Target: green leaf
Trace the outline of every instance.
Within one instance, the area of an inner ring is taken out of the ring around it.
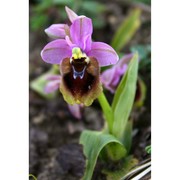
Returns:
[[[141,11],[138,9],[134,9],[130,14],[119,27],[112,40],[111,45],[116,51],[120,51],[131,39],[137,30],[140,26],[141,21],[140,20]]]
[[[137,80],[138,68],[138,54],[136,53],[131,60],[128,66],[128,68],[124,76],[115,93],[112,105],[112,109],[114,114],[113,133],[116,137],[121,139],[124,135],[123,136],[126,126],[133,104],[135,96]]]
[[[47,99],[53,99],[55,97],[56,93],[54,93],[46,94],[44,91],[45,86],[47,82],[47,79],[46,79],[48,75],[50,75],[55,74],[56,68],[56,66],[52,66],[52,68],[47,72],[43,74],[37,78],[30,82],[30,88],[36,92],[43,97]]]
[[[146,145],[145,151],[149,154],[151,154],[151,145],[147,146]]]
[[[83,179],[86,180],[91,180],[97,159],[102,149],[108,145],[110,145],[108,149],[109,152],[110,150],[110,155],[111,157],[115,155],[115,159],[116,158],[120,159],[125,156],[127,152],[126,151],[125,147],[120,143],[118,139],[113,136],[109,134],[106,134],[102,132],[92,131],[87,130],[82,132],[80,139],[80,144],[82,144],[84,153],[87,159],[86,162],[86,168],[85,173]],[[112,153],[114,149],[113,145],[114,147],[115,145],[116,150],[114,154]],[[110,148],[112,144],[112,150],[111,152]]]
[[[122,138],[122,142],[125,147],[126,147],[127,151],[128,152],[129,152],[131,147],[132,141],[132,121],[128,121],[126,125],[124,133]]]

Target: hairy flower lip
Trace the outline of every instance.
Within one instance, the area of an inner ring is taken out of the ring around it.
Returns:
[[[91,105],[92,103],[102,91],[102,86],[100,82],[99,75],[100,77],[100,70],[98,65],[98,61],[95,59],[90,57],[90,62],[87,66],[84,72],[84,76],[81,78],[79,77],[75,79],[73,76],[72,66],[71,65],[68,58],[64,59],[61,64],[60,69],[61,74],[62,78],[62,82],[61,85],[60,90],[62,93],[65,100],[70,104],[81,104],[81,103],[87,106]]]

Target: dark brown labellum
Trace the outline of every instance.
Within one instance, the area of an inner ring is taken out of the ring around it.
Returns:
[[[94,99],[98,97],[102,90],[102,87],[99,79],[100,73],[98,62],[96,59],[91,57],[89,63],[86,63],[85,58],[81,59],[73,60],[71,64],[69,58],[64,59],[61,64],[60,69],[62,76],[62,81],[60,89],[62,93],[64,98],[68,103],[72,104],[76,103],[80,104],[81,103],[88,106],[94,101]]]

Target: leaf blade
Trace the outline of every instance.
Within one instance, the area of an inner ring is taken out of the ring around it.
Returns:
[[[134,9],[130,14],[119,27],[114,36],[112,40],[111,45],[116,51],[120,51],[129,41],[135,33],[140,26],[141,23],[140,18],[141,13],[140,9]]]
[[[112,109],[114,114],[113,133],[117,138],[123,137],[124,130],[128,121],[128,118],[132,108],[135,96],[136,88],[137,77],[138,71],[138,54],[136,53],[131,60],[130,65],[129,63],[128,69],[123,77],[123,78],[116,91],[115,94],[112,105]]]
[[[87,131],[83,131],[80,138],[80,144],[82,144],[84,153],[87,159],[86,162],[86,170],[83,179],[86,180],[91,180],[92,174],[93,176],[93,171],[98,157],[102,149],[107,145],[111,143],[116,143],[119,145],[119,149],[121,152],[121,157],[118,158],[120,158],[124,157],[126,154],[126,150],[122,144],[120,143],[118,139],[111,135],[100,132],[85,130]]]

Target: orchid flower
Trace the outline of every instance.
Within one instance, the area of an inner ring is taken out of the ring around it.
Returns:
[[[134,54],[127,54],[129,55],[124,55],[119,61],[117,64],[106,70],[101,74],[101,82],[105,89],[109,90],[110,92],[114,94],[116,89],[122,78],[127,69],[128,64],[133,55]],[[48,81],[48,82],[45,87],[44,91],[46,92],[44,93],[51,93],[59,89],[59,88],[61,84],[61,78],[63,78],[59,75],[50,75],[46,78]],[[68,103],[68,106],[69,110],[74,117],[78,119],[81,119],[82,115],[81,110],[83,107],[83,105],[82,104],[78,105],[80,104],[69,105]],[[139,91],[139,88],[138,89]]]
[[[129,61],[130,61],[133,56],[133,54],[127,54],[129,55],[124,55],[119,61],[119,62],[110,68],[104,71],[103,72],[101,75],[101,81],[104,86],[104,88],[108,90],[112,93],[115,93],[115,89],[116,90],[119,83],[122,77],[126,71],[128,66]]]
[[[59,75],[50,75],[46,77],[46,79],[48,82],[45,87],[44,90],[44,92],[48,94],[54,92],[58,90],[61,84],[61,76]],[[68,108],[70,112],[75,118],[80,119],[82,118],[82,115],[81,110],[83,106],[84,105],[79,104],[69,105],[68,103]]]
[[[60,90],[66,102],[72,105],[75,104],[82,104],[86,106],[91,105],[94,100],[102,93],[102,85],[100,81],[100,67],[109,65],[116,64],[119,59],[117,54],[113,48],[107,44],[102,42],[92,42],[92,36],[93,28],[91,19],[85,16],[78,16],[77,14],[67,7],[66,6],[66,11],[69,18],[72,24],[69,26],[65,24],[59,24],[53,25],[46,29],[45,32],[52,37],[55,37],[59,39],[54,40],[46,45],[41,52],[41,56],[44,61],[48,63],[60,65],[61,83]]]

